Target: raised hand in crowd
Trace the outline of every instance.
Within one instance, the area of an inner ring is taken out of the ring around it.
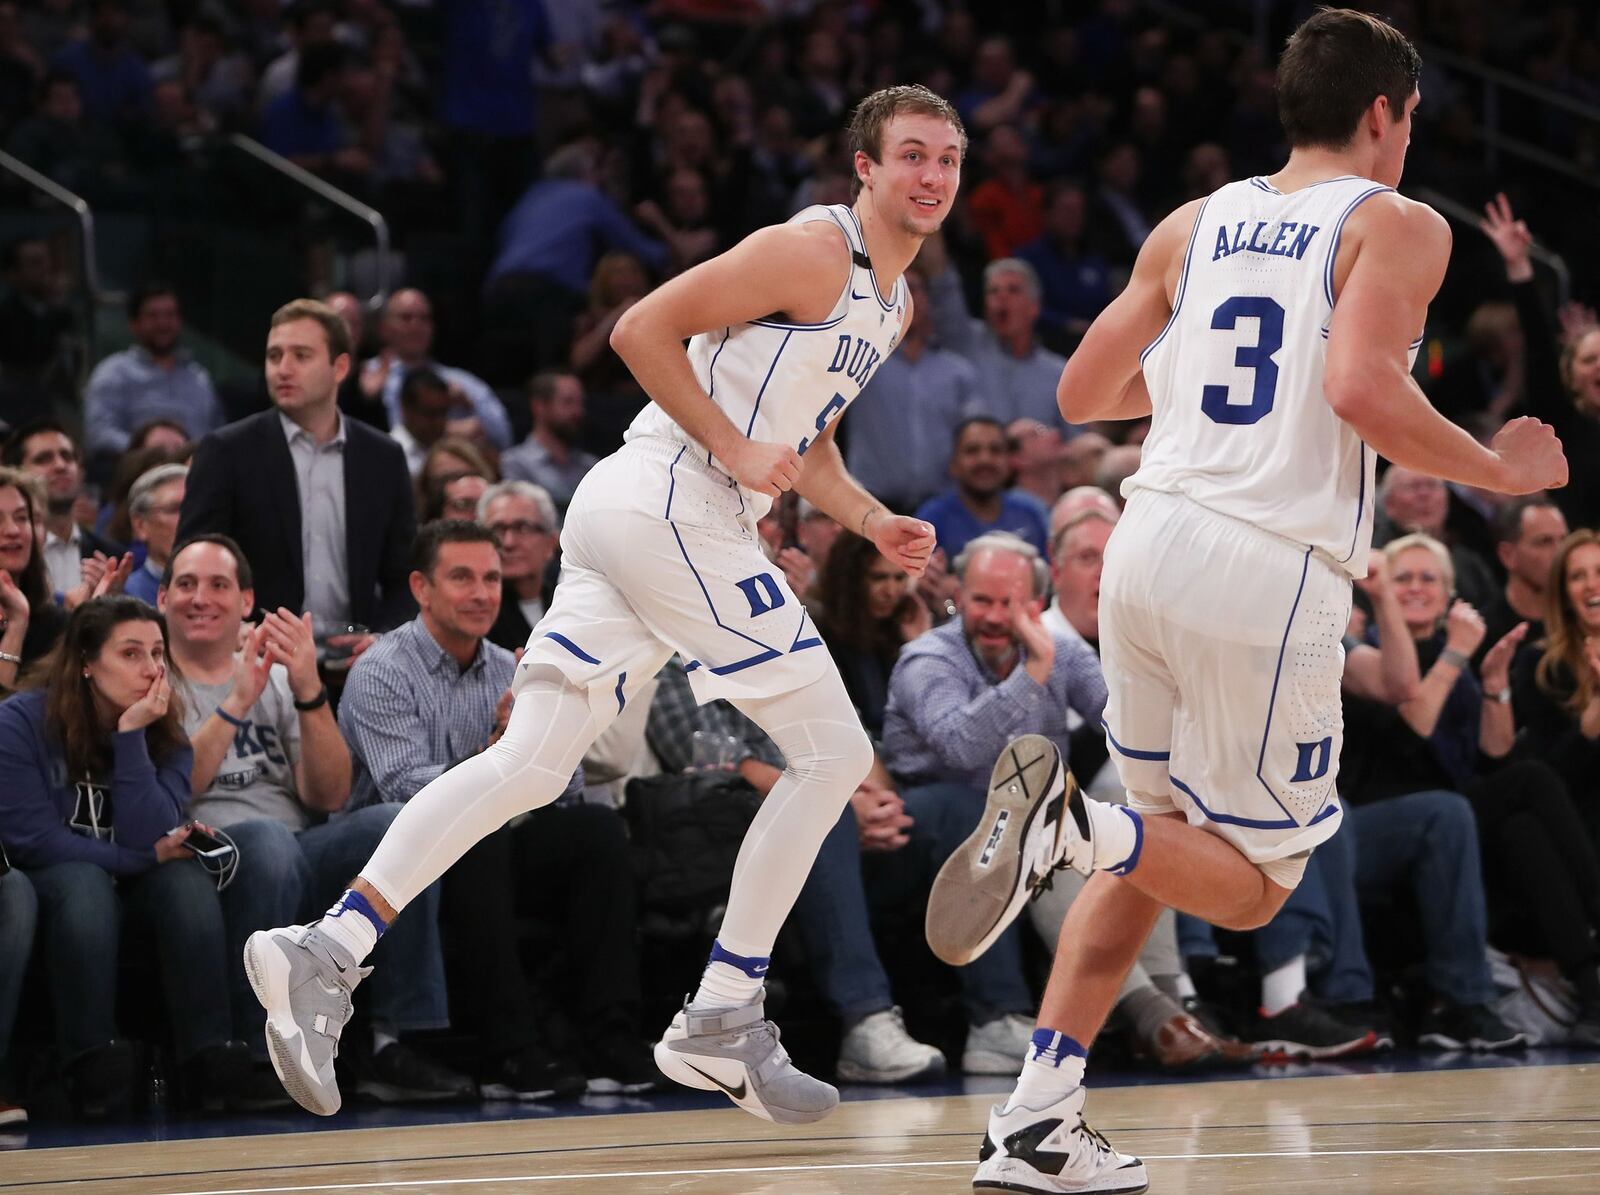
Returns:
[[[261,625],[262,640],[271,659],[285,665],[292,694],[296,700],[303,703],[315,700],[322,687],[317,665],[317,654],[311,613],[296,614],[283,606],[266,614]]]
[[[1485,695],[1497,695],[1510,687],[1510,669],[1517,650],[1525,639],[1529,629],[1528,622],[1520,622],[1499,639],[1485,655],[1481,663],[1480,676]]]
[[[1446,617],[1446,635],[1445,650],[1457,652],[1469,659],[1477,650],[1486,635],[1486,624],[1481,614],[1468,602],[1457,599],[1450,608]]]
[[[1531,254],[1533,237],[1525,222],[1515,217],[1507,197],[1503,192],[1496,195],[1494,200],[1485,205],[1485,219],[1480,222],[1479,227],[1495,246],[1505,263],[1508,280],[1514,283],[1526,282],[1533,277]]]
[[[903,642],[908,643],[930,630],[933,625],[932,615],[927,606],[917,594],[911,592],[900,603],[895,610],[894,617]]]
[[[1018,641],[1027,652],[1026,670],[1040,686],[1047,684],[1054,664],[1055,642],[1049,630],[1041,623],[1042,599],[1029,597],[1020,587],[1013,597],[1012,609],[1013,629]]]
[[[931,612],[937,612],[940,621],[954,613],[954,601],[959,588],[959,581],[949,572],[947,556],[942,549],[935,548],[930,556],[926,567],[920,576],[916,578],[916,593]]]
[[[803,596],[810,592],[816,579],[817,566],[805,551],[797,547],[786,547],[779,552],[775,561],[783,571],[792,591],[798,596]]]
[[[245,717],[261,696],[267,685],[271,666],[275,661],[266,644],[267,633],[264,626],[251,626],[245,623],[243,639],[235,665],[233,680],[230,690],[220,707],[224,713],[237,720]]]
[[[119,558],[111,558],[100,552],[96,552],[82,561],[80,583],[62,595],[63,606],[70,612],[87,600],[121,592],[133,569],[133,555],[125,554]]]

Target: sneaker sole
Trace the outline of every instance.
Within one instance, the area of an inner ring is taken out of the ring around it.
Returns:
[[[930,891],[925,922],[925,936],[934,954],[951,966],[964,966],[983,954],[1016,918],[1032,893],[1024,858],[1034,824],[1045,812],[1059,775],[1065,776],[1060,817],[1067,817],[1078,787],[1070,772],[1063,771],[1056,746],[1043,736],[1027,735],[1010,742],[993,769],[986,807],[976,829],[943,864]],[[1064,832],[1064,823],[1058,824],[1057,836]],[[1052,841],[1050,858],[1057,844]]]
[[[285,1090],[301,1107],[317,1115],[330,1116],[339,1111],[343,1101],[336,1087],[329,1101],[326,1087],[313,1079],[308,1079],[298,1064],[298,1049],[277,1026],[280,1021],[295,1024],[288,1006],[287,974],[288,964],[279,951],[263,949],[272,940],[266,931],[256,931],[247,941],[243,955],[246,973],[253,992],[267,1014],[266,1033],[269,1060]],[[294,1026],[293,1033],[297,1039],[301,1031]]]
[[[973,1181],[973,1189],[979,1191],[1021,1192],[1027,1195],[1056,1195],[1063,1192],[1081,1192],[1099,1195],[1137,1195],[1149,1189],[1148,1176],[1142,1164],[1137,1167],[1136,1174],[1120,1174],[1114,1171],[1086,1184],[1078,1180],[1064,1180],[1040,1173],[1021,1159],[997,1155],[981,1164]]]
[[[1465,1041],[1453,1038],[1441,1033],[1427,1033],[1419,1036],[1418,1045],[1445,1051],[1455,1051],[1488,1053],[1522,1049],[1527,1048],[1528,1042],[1526,1036],[1520,1035],[1503,1041],[1491,1042],[1476,1038]]]
[[[653,1052],[657,1067],[666,1077],[684,1086],[705,1091],[719,1091],[730,1099],[735,1105],[756,1116],[777,1124],[808,1124],[820,1120],[837,1108],[838,1096],[835,1090],[833,1104],[817,1111],[791,1109],[765,1103],[761,1100],[751,1079],[748,1066],[736,1059],[716,1055],[716,1062],[739,1067],[738,1083],[728,1085],[696,1068],[689,1060],[690,1056],[673,1049],[672,1044],[664,1039],[654,1044]]]
[[[1370,1032],[1360,1038],[1327,1046],[1318,1046],[1282,1040],[1269,1040],[1254,1043],[1261,1052],[1261,1061],[1271,1062],[1306,1061],[1320,1061],[1348,1057],[1374,1051],[1377,1047],[1379,1039],[1375,1032]]]

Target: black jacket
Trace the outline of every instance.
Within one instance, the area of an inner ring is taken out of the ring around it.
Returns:
[[[200,533],[221,532],[239,542],[252,570],[258,609],[305,609],[301,517],[296,471],[278,411],[274,408],[220,428],[202,439],[189,471],[177,542]],[[377,630],[391,629],[416,614],[408,583],[416,521],[411,481],[402,449],[392,438],[355,419],[345,418],[344,465],[348,580],[352,621]]]

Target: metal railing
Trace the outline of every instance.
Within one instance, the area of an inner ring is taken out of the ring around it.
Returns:
[[[1570,301],[1572,286],[1570,269],[1564,257],[1534,241],[1529,248],[1530,257],[1550,270],[1555,280],[1557,306],[1563,306]],[[1476,230],[1483,216],[1469,207],[1432,188],[1423,187],[1412,192],[1415,197],[1433,207],[1455,222]]]
[[[249,137],[235,133],[226,138],[229,143],[321,199],[353,215],[370,226],[375,239],[375,290],[364,302],[369,311],[375,312],[381,309],[389,296],[392,256],[390,230],[386,219],[380,212]]]
[[[1425,63],[1438,65],[1450,72],[1476,80],[1482,87],[1481,122],[1472,129],[1483,146],[1486,166],[1492,171],[1498,170],[1500,153],[1505,153],[1600,190],[1600,172],[1576,164],[1558,154],[1503,132],[1500,127],[1501,91],[1515,93],[1600,126],[1600,107],[1547,87],[1529,82],[1515,75],[1437,46],[1424,45],[1419,47]]]
[[[89,202],[10,154],[0,151],[0,167],[49,199],[69,209],[77,219],[80,233],[80,277],[86,300],[84,339],[85,351],[80,356],[78,379],[80,386],[87,381],[90,354],[88,348],[94,345],[98,314],[103,304],[120,302],[122,295],[103,290],[98,269],[94,216]]]

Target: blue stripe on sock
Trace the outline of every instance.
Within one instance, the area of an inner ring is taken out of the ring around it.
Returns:
[[[1112,874],[1125,877],[1137,866],[1142,852],[1144,833],[1142,816],[1137,812],[1124,806],[1116,806],[1133,821],[1135,834],[1134,845],[1128,857],[1121,863],[1107,870]]]
[[[347,889],[327,914],[330,918],[337,918],[347,912],[355,912],[366,918],[371,924],[380,938],[388,927],[363,895],[351,889]]]
[[[766,974],[770,964],[770,957],[747,957],[738,955],[728,951],[717,940],[710,951],[709,963],[722,963],[739,970],[751,979],[762,979]]]
[[[1059,1067],[1066,1058],[1072,1057],[1087,1059],[1087,1049],[1069,1035],[1041,1027],[1032,1034],[1028,1061]]]

